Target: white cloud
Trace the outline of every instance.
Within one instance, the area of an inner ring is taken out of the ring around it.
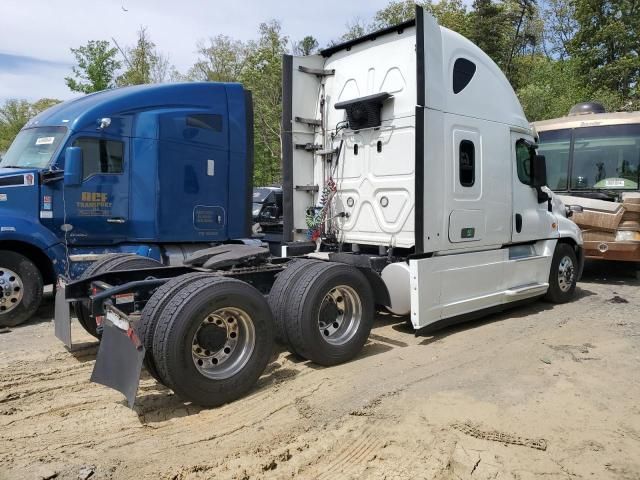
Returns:
[[[71,65],[74,59],[69,49],[84,44],[89,40],[115,38],[121,45],[134,44],[139,26],[144,25],[159,48],[179,70],[184,71],[194,62],[197,40],[220,34],[243,40],[256,38],[259,23],[272,19],[281,20],[283,32],[293,40],[298,40],[309,34],[315,36],[323,46],[345,32],[345,24],[355,18],[370,19],[377,10],[388,4],[387,0],[352,1],[336,0],[324,0],[316,2],[289,0],[238,0],[231,2],[212,0],[117,0],[90,1],[84,0],[66,0],[54,2],[50,0],[0,0],[0,53],[31,57],[60,64]],[[0,62],[0,101],[9,97],[35,99],[43,97],[70,98],[73,94],[67,90],[63,80],[71,71],[59,65],[43,65],[21,73],[9,72]]]

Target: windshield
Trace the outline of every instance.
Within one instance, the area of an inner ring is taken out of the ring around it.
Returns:
[[[9,149],[3,157],[0,163],[0,167],[11,168],[44,168],[48,166],[51,160],[53,155],[57,150],[66,133],[66,127],[40,127],[30,129],[22,130],[15,139]]]
[[[273,191],[272,189],[268,188],[261,187],[257,187],[253,189],[253,202],[256,203],[264,203],[267,199],[267,198]]]
[[[614,125],[580,128],[573,130],[573,138],[571,129],[540,132],[539,152],[546,157],[548,185],[555,190],[637,190],[640,182],[640,125]],[[574,157],[570,163],[571,151]],[[571,148],[573,142],[573,153]]]
[[[253,216],[257,216],[260,212],[263,207],[263,204],[261,203],[255,203],[255,201],[252,205],[252,214]]]
[[[571,177],[571,188],[576,189],[638,189],[640,166],[640,125],[619,125],[612,126],[581,128],[575,131],[573,162],[573,171]]]

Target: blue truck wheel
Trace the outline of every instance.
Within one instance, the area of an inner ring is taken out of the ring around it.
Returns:
[[[24,323],[35,313],[41,304],[43,293],[43,281],[41,273],[32,261],[19,253],[4,250],[0,250],[0,326],[11,327]]]
[[[274,335],[273,318],[265,298],[257,289],[245,282],[231,278],[211,275],[179,287],[169,302],[160,313],[154,334],[153,355],[158,372],[164,384],[183,399],[204,407],[215,407],[239,398],[251,389],[265,369],[273,351]]]

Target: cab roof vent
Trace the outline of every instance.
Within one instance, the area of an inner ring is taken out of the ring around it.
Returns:
[[[350,130],[356,130],[379,127],[381,124],[381,109],[384,101],[392,97],[391,93],[385,92],[375,94],[341,102],[335,104],[335,109],[342,109],[346,110]]]
[[[606,109],[601,103],[595,102],[586,102],[577,104],[570,109],[568,116],[577,116],[589,114],[595,114],[606,113]]]

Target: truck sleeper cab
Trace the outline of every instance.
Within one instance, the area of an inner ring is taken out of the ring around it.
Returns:
[[[133,405],[142,362],[156,378],[187,400],[211,407],[244,395],[266,366],[268,356],[262,346],[271,344],[273,335],[293,352],[320,365],[334,365],[354,358],[367,340],[377,307],[408,317],[415,330],[461,319],[463,315],[543,296],[555,303],[571,300],[582,266],[582,240],[578,227],[566,218],[564,205],[545,187],[545,158],[536,155],[534,137],[514,93],[501,71],[480,49],[456,33],[439,26],[417,6],[415,20],[305,57],[285,56],[283,76],[283,175],[285,255],[306,254],[295,259],[269,259],[245,246],[221,247],[195,254],[184,267],[110,272],[69,284],[59,298],[61,303],[89,300],[95,315],[106,315],[105,332],[92,379],[122,391]]]
[[[114,253],[133,253],[165,264],[178,265],[191,252],[231,239],[249,238],[251,234],[251,173],[253,168],[252,105],[250,93],[237,84],[190,83],[140,86],[109,90],[89,95],[54,106],[31,120],[18,135],[0,164],[0,325],[16,325],[25,321],[38,309],[44,284],[54,284],[57,274],[77,279],[93,261]]]

